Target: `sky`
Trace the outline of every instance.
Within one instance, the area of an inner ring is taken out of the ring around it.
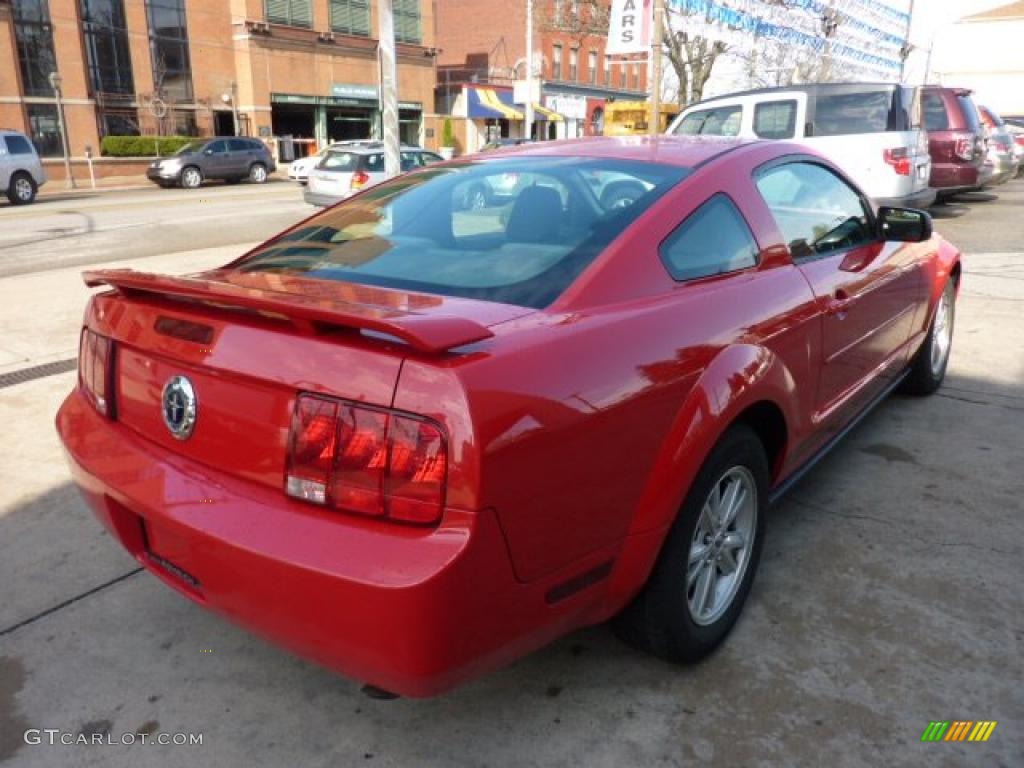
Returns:
[[[906,81],[912,83],[923,82],[927,61],[927,52],[935,38],[942,44],[942,32],[960,18],[1007,4],[1011,0],[915,0],[910,35],[910,43],[916,47],[908,59],[906,69]],[[932,69],[943,60],[945,52],[937,49],[933,54]]]

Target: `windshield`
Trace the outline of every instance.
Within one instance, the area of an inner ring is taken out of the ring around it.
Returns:
[[[192,141],[179,148],[174,154],[179,155],[189,154],[197,151],[203,147],[207,142],[206,140],[198,140],[196,141]]]
[[[602,250],[657,199],[689,173],[688,169],[647,163],[593,158],[528,157],[486,160],[430,168],[384,183],[307,221],[302,227],[262,246],[234,265],[237,270],[283,273],[540,308],[552,303]]]

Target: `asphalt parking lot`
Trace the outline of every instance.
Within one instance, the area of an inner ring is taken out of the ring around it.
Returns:
[[[0,764],[6,766],[195,766],[684,766],[1024,766],[1024,471],[1024,237],[1024,179],[935,209],[936,227],[964,251],[964,273],[946,386],[930,399],[893,397],[868,418],[772,512],[762,565],[745,613],[724,648],[700,665],[678,669],[631,651],[601,625],[574,634],[496,673],[435,700],[370,700],[358,685],[291,656],[202,610],[148,576],[100,529],[70,483],[52,424],[57,405],[74,383],[73,371],[0,388],[0,422],[5,425],[0,485]],[[16,337],[19,365],[73,356],[84,292],[74,267],[65,269],[0,278],[0,326]],[[27,729],[54,729],[74,735],[202,734],[202,745],[31,744],[23,738]],[[986,743],[920,743],[922,732],[931,720],[996,720],[998,725]],[[238,247],[140,259],[139,268],[184,271],[223,262]]]

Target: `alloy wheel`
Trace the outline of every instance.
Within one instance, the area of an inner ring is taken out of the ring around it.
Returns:
[[[255,183],[262,183],[266,181],[267,177],[267,171],[265,167],[261,165],[254,165],[250,171],[250,180]]]
[[[712,624],[722,617],[732,603],[741,584],[749,562],[757,529],[757,486],[752,474],[745,466],[735,466],[725,472],[712,488],[702,508],[690,547],[687,571],[687,600],[689,612],[694,623],[704,626]]]
[[[930,353],[930,359],[932,374],[937,377],[941,375],[947,362],[951,346],[952,328],[952,306],[948,291],[944,291],[939,300],[934,320]]]
[[[25,202],[31,201],[33,197],[33,189],[32,184],[27,178],[19,177],[14,184],[14,193],[18,200]]]
[[[201,176],[198,170],[191,168],[187,168],[182,175],[182,185],[187,188],[195,188],[201,185]]]

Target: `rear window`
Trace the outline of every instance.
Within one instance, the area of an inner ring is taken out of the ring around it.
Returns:
[[[927,131],[944,131],[950,128],[948,115],[943,100],[940,95],[933,93],[925,93],[922,98],[925,127]]]
[[[816,96],[813,123],[815,136],[845,135],[907,130],[911,122],[909,115],[900,103],[899,90],[894,88],[850,92],[831,92],[819,91]]]
[[[969,130],[977,132],[981,130],[980,120],[977,109],[972,97],[968,94],[958,94],[957,99],[964,117],[964,121]]]
[[[319,169],[338,172],[353,172],[358,169],[360,156],[354,153],[349,152],[327,151],[318,165]]]
[[[542,308],[558,298],[588,264],[656,200],[690,172],[685,168],[603,158],[530,157],[474,160],[426,169],[382,184],[311,219],[300,228],[262,246],[234,265],[237,270],[281,273]]]

